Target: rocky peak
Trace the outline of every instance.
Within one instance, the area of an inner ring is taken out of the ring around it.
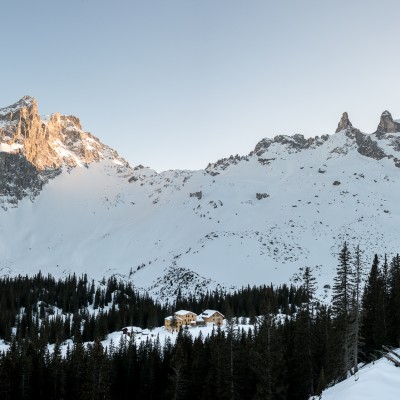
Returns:
[[[400,132],[400,123],[394,121],[389,111],[385,110],[382,114],[380,120],[380,122],[377,128],[377,133],[391,133]]]
[[[56,113],[45,119],[40,117],[36,100],[29,96],[25,96],[21,99],[8,107],[0,108],[0,207],[4,208],[27,196],[34,198],[40,191],[43,185],[62,172],[62,167],[73,168],[77,166],[87,166],[91,163],[105,159],[109,159],[122,170],[129,166],[127,162],[118,156],[117,152],[104,145],[95,137],[88,132],[84,132],[79,119],[74,116],[67,116]]]
[[[349,128],[353,128],[353,127],[349,119],[348,114],[349,113],[345,112],[343,114],[336,130],[336,133],[345,130]]]
[[[27,110],[31,110],[32,112],[37,114],[37,103],[35,99],[29,96],[25,96],[15,103],[7,107],[0,108],[0,134],[6,132],[10,133],[11,127],[17,123],[20,119],[22,114],[24,114]]]
[[[66,116],[58,113],[52,114],[48,120],[42,120],[39,114],[36,100],[29,96],[25,96],[10,106],[0,109],[0,145],[12,152],[17,152],[23,154],[28,162],[32,164],[37,170],[42,171],[48,169],[57,169],[63,166],[74,167],[78,165],[86,165],[104,158],[107,154],[114,158],[119,158],[118,155],[89,133],[83,131],[79,118],[72,116]],[[123,160],[123,165],[127,163]]]

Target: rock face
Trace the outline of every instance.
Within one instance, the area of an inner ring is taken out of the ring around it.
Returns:
[[[19,201],[25,197],[29,197],[32,201],[40,192],[43,186],[51,179],[57,176],[61,171],[61,169],[46,169],[42,171],[37,170],[33,164],[29,162],[23,154],[18,154],[0,152],[0,207],[6,209],[10,206],[16,205]]]
[[[0,138],[2,143],[6,143],[12,148],[22,149],[27,161],[31,163],[37,170],[56,169],[64,165],[74,167],[80,164],[88,164],[102,159],[105,148],[91,133],[83,132],[79,119],[73,116],[65,116],[55,112],[47,121],[41,119],[38,112],[36,99],[26,96],[14,104],[0,110]]]
[[[352,128],[352,125],[349,119],[348,114],[347,112],[344,112],[336,130],[336,133],[341,132],[339,131],[345,130],[349,128]]]
[[[395,122],[392,117],[389,111],[385,110],[382,114],[380,120],[380,122],[377,128],[377,132],[375,133],[393,133],[400,132],[400,123]]]
[[[73,116],[65,116],[58,113],[53,114],[47,119],[42,119],[39,115],[36,99],[25,96],[13,105],[0,109],[0,206],[15,204],[25,196],[34,197],[39,193],[43,185],[60,173],[63,167],[72,168],[78,166],[87,166],[91,163],[99,161],[105,157],[117,159],[121,165],[128,165],[125,160],[121,159],[116,152],[104,145],[90,133],[83,131],[79,119]]]

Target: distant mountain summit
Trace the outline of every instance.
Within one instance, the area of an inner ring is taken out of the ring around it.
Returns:
[[[14,204],[25,196],[34,197],[39,193],[45,183],[59,174],[64,166],[68,169],[78,166],[87,166],[92,163],[107,158],[115,160],[121,165],[128,166],[127,162],[120,157],[115,151],[104,145],[95,137],[89,133],[83,131],[79,119],[74,116],[65,116],[58,113],[53,114],[48,118],[40,118],[36,100],[29,96],[25,96],[14,104],[0,109],[0,188],[1,204]]]
[[[387,111],[383,112],[375,133],[367,134],[353,126],[347,113],[343,114],[335,133],[306,138],[302,135],[281,135],[260,140],[249,154],[230,156],[211,163],[202,171],[174,170],[158,173],[142,166],[131,168],[123,158],[88,132],[84,132],[77,117],[54,114],[46,118],[39,116],[36,101],[26,96],[13,105],[0,109],[0,275],[51,273],[57,277],[84,272],[96,280],[113,275],[128,281],[160,298],[172,298],[178,294],[198,294],[217,288],[222,290],[249,284],[288,282],[300,267],[311,266],[316,270],[321,288],[329,290],[337,263],[337,253],[345,240],[350,247],[357,245],[366,250],[365,263],[370,264],[373,253],[397,254],[400,247],[398,228],[400,221],[400,125]]]

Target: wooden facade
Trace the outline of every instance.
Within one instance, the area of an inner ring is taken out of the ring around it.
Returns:
[[[206,323],[212,323],[219,326],[223,324],[224,317],[219,311],[213,310],[204,310],[200,315]]]
[[[175,312],[173,316],[168,316],[170,317],[165,318],[165,325],[164,323],[165,328],[169,331],[178,331],[182,328],[180,327],[187,325],[187,326],[191,326],[193,321],[196,321],[197,316],[198,315],[190,311],[182,310],[178,310],[180,311]]]

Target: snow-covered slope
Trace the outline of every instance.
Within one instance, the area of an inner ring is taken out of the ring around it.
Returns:
[[[0,210],[0,275],[33,274],[39,270],[61,276],[74,272],[99,279],[115,274],[124,279],[131,279],[139,287],[147,289],[155,296],[173,297],[180,287],[182,294],[200,292],[210,288],[287,282],[300,267],[306,265],[318,268],[320,287],[331,284],[337,262],[336,253],[346,239],[352,245],[360,244],[370,257],[374,252],[391,254],[399,250],[398,228],[399,224],[400,144],[400,127],[387,112],[383,113],[376,134],[366,135],[354,128],[345,113],[335,134],[308,139],[300,135],[263,139],[248,156],[232,157],[210,164],[205,170],[193,171],[176,170],[159,173],[141,166],[133,169],[111,149],[73,123],[75,117],[52,116],[49,120],[68,121],[53,126],[46,142],[56,155],[31,157],[26,156],[26,132],[16,139],[11,137],[6,122],[10,115],[3,110],[3,135],[0,129],[0,198],[4,207]],[[11,155],[28,164],[31,170],[46,179],[34,190],[27,184],[23,192],[16,190],[21,184],[6,162]],[[41,120],[45,133],[48,122]],[[76,132],[70,137],[67,132]]]
[[[358,400],[377,400],[381,399],[388,400],[398,400],[400,396],[400,373],[399,369],[385,358],[382,358],[377,361],[369,364],[360,369],[359,373],[356,378],[354,376],[347,379],[324,391],[322,395],[314,398],[316,400]]]

